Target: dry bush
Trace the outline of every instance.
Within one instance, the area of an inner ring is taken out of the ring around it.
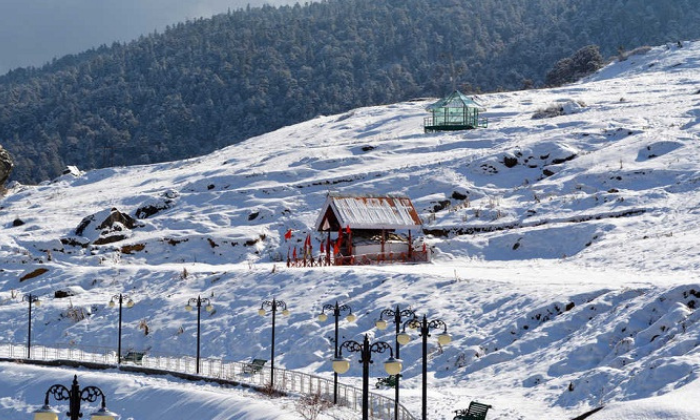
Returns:
[[[146,337],[149,333],[149,327],[146,319],[143,319],[139,321],[139,325],[138,328],[144,331],[144,334]]]
[[[321,396],[319,392],[312,395],[304,395],[296,402],[296,411],[308,420],[315,420],[321,412],[333,406],[332,402]]]
[[[283,395],[280,391],[277,390],[273,387],[271,382],[267,382],[258,390],[265,395],[270,398],[274,398],[279,397]]]
[[[80,307],[75,307],[71,306],[63,315],[63,316],[72,320],[77,323],[83,320],[87,317],[87,311]]]

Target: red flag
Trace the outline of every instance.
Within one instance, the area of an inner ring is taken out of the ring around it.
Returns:
[[[337,241],[334,247],[334,254],[339,254],[339,244]]]
[[[350,226],[348,224],[346,227],[346,233],[349,235],[351,232]]]
[[[290,228],[284,235],[285,241],[287,241],[291,239],[292,235],[292,229]]]

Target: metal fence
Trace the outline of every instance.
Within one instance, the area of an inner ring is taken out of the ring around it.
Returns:
[[[206,358],[200,360],[200,376],[210,378],[232,381],[265,388],[271,383],[271,368],[264,368],[254,373],[246,373],[245,369],[249,363]],[[97,347],[79,349],[71,346],[49,347],[34,345],[31,352],[31,360],[50,361],[65,360],[117,366],[116,352],[107,348]],[[314,395],[318,394],[331,400],[333,395],[333,380],[300,372],[275,368],[274,373],[274,389],[285,393]],[[122,361],[122,365],[127,365],[178,373],[196,375],[196,358],[187,356],[162,356],[146,353],[139,364]],[[369,392],[369,417],[385,420],[395,419],[394,412],[395,406],[394,399],[378,394]],[[338,404],[348,407],[356,411],[362,411],[362,390],[356,387],[338,383]],[[14,359],[27,359],[27,345],[5,344],[0,346],[0,357]],[[415,418],[406,408],[399,404],[398,420],[415,420]]]

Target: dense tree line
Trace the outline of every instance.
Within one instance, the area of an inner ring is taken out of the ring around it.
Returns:
[[[467,92],[542,86],[553,67],[585,46],[594,45],[607,58],[621,49],[698,38],[700,11],[688,0],[463,0],[327,0],[302,5],[241,9],[207,19],[184,22],[126,44],[115,44],[64,57],[39,68],[16,69],[0,78],[0,142],[13,156],[17,165],[12,179],[33,183],[56,176],[68,164],[83,168],[150,163],[200,155],[247,138],[323,114],[339,113],[356,107],[395,102],[423,96],[442,96],[455,86]]]

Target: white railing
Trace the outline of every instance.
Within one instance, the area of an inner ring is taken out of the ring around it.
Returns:
[[[259,387],[267,387],[270,382],[271,369],[267,366],[255,373],[245,373],[244,369],[248,363],[205,358],[200,360],[200,371],[199,376],[236,382]],[[31,360],[43,361],[64,360],[109,365],[117,365],[116,351],[98,347],[79,349],[74,347],[49,347],[34,345],[31,350]],[[301,394],[319,394],[332,400],[333,392],[333,380],[300,372],[275,368],[274,389],[283,392]],[[184,374],[196,375],[196,358],[187,356],[160,356],[146,353],[141,361],[140,367]],[[385,420],[394,420],[395,403],[394,399],[378,394],[369,392],[369,417]],[[338,403],[357,411],[362,410],[362,390],[342,383],[338,383]],[[5,344],[0,346],[0,358],[19,359],[27,360],[27,345]],[[400,403],[398,409],[398,420],[416,420]],[[139,366],[130,362],[122,361],[122,365]]]

